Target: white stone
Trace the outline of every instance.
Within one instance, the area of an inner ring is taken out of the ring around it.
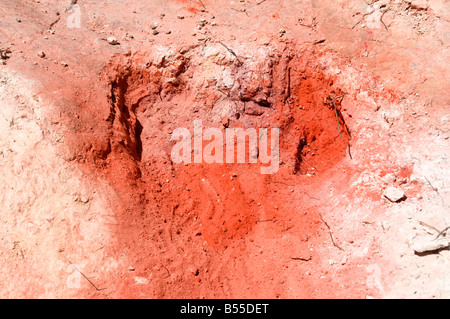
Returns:
[[[117,39],[114,37],[108,37],[107,40],[108,43],[112,45],[114,45],[118,43]]]
[[[383,196],[392,202],[397,202],[405,198],[405,195],[403,191],[402,190],[395,187],[389,186],[391,187],[387,187],[383,193]]]
[[[412,247],[415,252],[418,253],[422,253],[435,251],[449,246],[449,242],[447,238],[443,237],[439,237],[441,238],[431,240],[429,239],[422,239],[416,240]]]

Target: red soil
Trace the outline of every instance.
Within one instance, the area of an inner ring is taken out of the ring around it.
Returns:
[[[104,271],[104,265],[90,265],[98,291],[86,284],[74,296],[98,298],[358,298],[383,295],[378,286],[369,283],[374,263],[384,271],[383,284],[389,281],[397,266],[377,252],[385,248],[381,228],[374,222],[382,218],[385,210],[380,179],[391,173],[396,176],[395,185],[400,186],[410,181],[415,169],[411,162],[401,164],[401,155],[392,153],[376,134],[388,134],[385,121],[373,115],[382,107],[400,104],[409,87],[400,77],[384,78],[389,67],[372,65],[388,60],[390,41],[376,30],[339,29],[334,36],[332,21],[339,20],[325,4],[305,7],[303,25],[317,16],[322,17],[320,31],[300,25],[298,16],[290,13],[289,3],[274,4],[245,1],[246,11],[230,10],[227,4],[203,0],[208,12],[202,12],[202,4],[184,0],[161,4],[79,2],[84,13],[83,28],[75,30],[63,26],[67,14],[56,1],[7,1],[0,13],[7,16],[6,28],[1,31],[9,41],[14,41],[14,50],[7,66],[38,81],[37,93],[48,106],[42,124],[43,130],[64,132],[67,160],[78,167],[89,180],[107,183],[115,192],[106,199],[114,211],[115,223],[107,225],[113,237],[103,251],[104,260],[113,260],[117,267]],[[170,155],[173,144],[170,133],[178,127],[192,128],[194,119],[202,119],[205,127],[223,127],[221,120],[225,117],[229,128],[280,128],[280,169],[275,175],[260,175],[260,164],[173,164]],[[211,13],[217,17],[219,31],[207,31],[213,40],[200,41],[189,38],[200,17],[212,22]],[[413,197],[422,192],[425,184],[417,181],[408,184],[407,197]],[[234,85],[230,88],[220,85],[222,71],[231,72]],[[361,58],[361,54],[378,51],[380,40],[386,48],[370,61]],[[48,35],[46,29],[56,18],[57,7],[63,19],[53,26],[57,35]],[[158,20],[161,34],[153,38],[149,25]],[[103,40],[112,34],[121,44],[113,47]],[[276,33],[282,27],[293,31],[282,38]],[[22,16],[22,26],[13,25],[16,15]],[[260,38],[269,36],[270,45],[260,44]],[[46,52],[45,60],[35,55],[42,48]],[[215,113],[225,101],[231,106]],[[252,31],[257,39],[252,43],[247,36]],[[254,12],[241,24],[235,21],[246,18],[247,11]],[[209,55],[209,48],[222,53]],[[399,126],[400,136],[408,130]],[[272,24],[263,30],[267,18]],[[410,68],[397,66],[407,74]],[[224,49],[225,43],[237,53]],[[343,20],[353,21],[349,13]],[[248,34],[237,27],[249,28]],[[371,179],[363,180],[366,172]],[[164,11],[164,19],[157,17]]]

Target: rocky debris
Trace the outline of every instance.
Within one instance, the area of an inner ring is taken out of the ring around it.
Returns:
[[[232,96],[237,96],[240,100],[245,102],[252,101],[264,107],[270,107],[273,102],[273,98],[271,97],[273,85],[273,62],[269,57],[262,63],[259,61],[249,61],[245,63],[245,66],[240,69],[237,75],[239,86],[235,86],[232,93]]]
[[[79,198],[80,202],[84,203],[88,203],[89,201],[89,197],[85,196],[82,196]]]
[[[449,247],[450,244],[447,238],[443,237],[439,237],[441,238],[433,239],[425,239],[423,238],[418,240],[414,243],[412,247],[415,253],[417,254],[421,254],[433,252]]]
[[[255,116],[261,116],[263,113],[264,115],[264,108],[254,102],[250,101],[245,103],[245,108],[244,113],[248,115]]]
[[[89,197],[85,196],[76,195],[74,201],[76,202],[80,202],[85,204],[89,202]]]
[[[398,202],[405,199],[406,197],[406,196],[402,190],[395,187],[389,186],[391,187],[387,187],[383,193],[383,197],[387,198],[389,201],[394,202]]]
[[[194,276],[198,276],[199,274],[199,269],[196,267],[189,267],[188,271],[194,275]]]
[[[409,1],[405,1],[410,5],[410,8],[415,10],[422,11],[427,11],[429,7],[427,1],[423,0],[413,0]]]
[[[8,48],[0,48],[0,62],[3,64],[5,64],[5,60],[9,59],[10,57],[11,50]]]
[[[116,45],[118,44],[118,40],[114,37],[109,37],[105,40],[109,43],[108,44],[112,45]]]
[[[148,279],[144,277],[139,277],[137,276],[133,279],[135,279],[135,284],[142,285],[146,285],[150,282],[149,281]]]
[[[387,174],[386,175],[382,177],[382,181],[386,184],[391,184],[395,182],[396,181],[396,177],[392,174],[389,173]]]
[[[46,54],[42,51],[38,51],[37,55],[39,56],[37,57],[44,58],[45,58]]]
[[[180,19],[184,19],[184,16],[182,15],[178,15],[177,18]]]

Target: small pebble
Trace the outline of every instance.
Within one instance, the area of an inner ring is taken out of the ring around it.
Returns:
[[[152,33],[154,34],[152,35],[158,35],[159,33],[159,31],[155,30],[154,29]]]
[[[392,202],[398,202],[406,198],[405,194],[404,193],[401,189],[394,187],[391,186],[386,188],[383,193],[383,196]]]
[[[88,203],[89,201],[89,197],[83,196],[82,196],[79,198],[82,203]]]
[[[180,19],[184,19],[184,16],[180,15],[178,15],[177,18]]]
[[[118,44],[118,42],[116,38],[114,37],[109,37],[108,36],[107,41],[110,45],[114,45]]]
[[[439,237],[441,238],[420,238],[416,239],[416,240],[412,246],[413,249],[416,254],[419,254],[428,252],[437,251],[441,249],[449,247],[449,243],[450,244],[448,239],[444,237]]]
[[[42,51],[40,51],[37,53],[38,57],[43,58],[46,56],[44,52]]]

